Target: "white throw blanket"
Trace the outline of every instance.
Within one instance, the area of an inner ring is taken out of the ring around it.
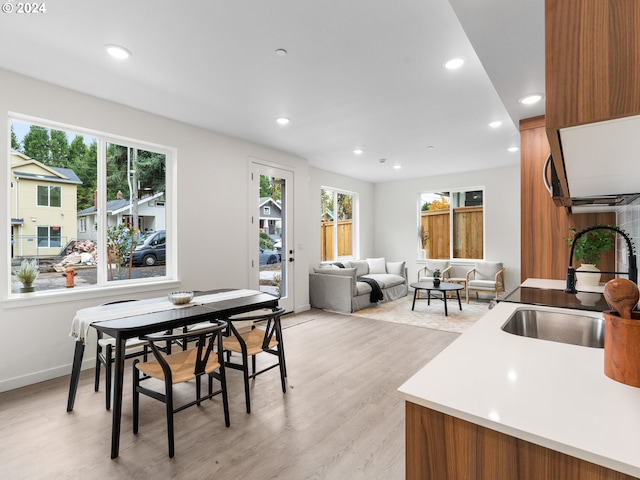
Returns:
[[[173,309],[206,304],[232,299],[256,295],[262,293],[254,290],[241,289],[193,297],[195,298],[189,303],[180,305],[176,305],[172,303],[165,297],[112,304],[108,306],[103,306],[91,307],[78,310],[72,322],[70,336],[84,342],[84,340],[92,323],[133,316],[164,311]]]

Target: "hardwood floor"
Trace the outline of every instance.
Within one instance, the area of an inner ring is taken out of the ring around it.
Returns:
[[[227,369],[231,419],[231,426],[226,429],[219,397],[176,414],[175,425],[176,457],[168,458],[164,404],[142,396],[139,434],[133,435],[131,425],[131,363],[127,362],[120,455],[115,461],[110,459],[111,414],[104,409],[104,380],[100,392],[93,392],[93,370],[83,370],[73,413],[66,413],[69,376],[0,394],[0,479],[98,479],[111,478],[144,479],[150,478],[267,480],[336,479],[396,480],[405,478],[404,402],[395,389],[456,338],[457,334],[313,310],[283,318],[288,374],[288,392],[283,396],[277,368],[252,381],[252,414],[246,415],[241,372]],[[270,355],[258,355],[258,361],[271,362]],[[188,394],[192,394],[192,385],[184,385]]]

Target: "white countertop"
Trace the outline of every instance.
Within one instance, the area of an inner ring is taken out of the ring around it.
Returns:
[[[604,374],[604,350],[523,337],[504,332],[500,328],[516,309],[531,308],[600,317],[600,313],[501,302],[398,389],[405,400],[614,470],[640,477],[640,389],[614,381]]]

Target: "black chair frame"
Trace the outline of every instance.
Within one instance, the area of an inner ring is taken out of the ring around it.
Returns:
[[[149,342],[149,346],[164,375],[164,394],[141,385],[141,381],[152,378],[141,374],[136,365],[141,361],[138,359],[134,360],[133,369],[133,433],[137,434],[139,423],[139,393],[145,395],[165,403],[167,419],[167,433],[169,449],[169,457],[173,457],[175,452],[174,437],[174,414],[194,405],[200,406],[201,402],[221,394],[223,401],[223,407],[226,427],[230,427],[230,419],[226,384],[225,365],[222,346],[222,332],[227,326],[227,322],[213,319],[211,328],[202,329],[191,333],[174,334],[170,333],[147,335],[140,338]],[[172,373],[171,368],[161,353],[164,349],[156,345],[157,342],[167,342],[167,346],[173,342],[191,342],[196,341],[197,357],[194,371],[196,391],[196,399],[178,407],[174,407]],[[205,368],[211,354],[218,355],[219,372],[205,373]],[[208,376],[208,393],[203,396],[201,392],[201,378],[204,374]],[[213,391],[212,378],[220,381],[220,388]]]
[[[256,372],[256,354],[252,355],[252,373],[249,373],[248,362],[248,352],[247,345],[243,338],[234,325],[234,317],[227,318],[228,326],[227,336],[231,334],[238,340],[241,350],[242,364],[231,362],[231,351],[226,350],[227,361],[225,363],[226,367],[242,371],[244,378],[246,410],[249,414],[251,411],[251,407],[249,383],[249,379],[254,379],[259,375],[279,366],[282,390],[286,394],[286,382],[287,374],[282,332],[280,318],[285,312],[285,308],[279,307],[270,312],[257,315],[236,317],[235,321],[251,321],[255,322],[266,321],[264,337],[262,343],[262,352],[267,353],[278,357],[278,362],[268,366]],[[275,349],[268,347],[274,335],[278,344]],[[255,324],[251,329],[256,329]]]

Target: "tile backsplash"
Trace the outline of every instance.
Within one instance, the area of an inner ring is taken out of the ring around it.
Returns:
[[[630,236],[634,246],[634,251],[637,257],[640,240],[640,199],[638,199],[630,204],[620,208],[616,215],[616,220],[617,226],[626,232]],[[616,250],[617,254],[616,263],[616,271],[623,272],[627,272],[629,268],[628,263],[628,252],[626,243],[622,237],[618,235],[616,237]],[[621,276],[623,279],[627,276]]]

